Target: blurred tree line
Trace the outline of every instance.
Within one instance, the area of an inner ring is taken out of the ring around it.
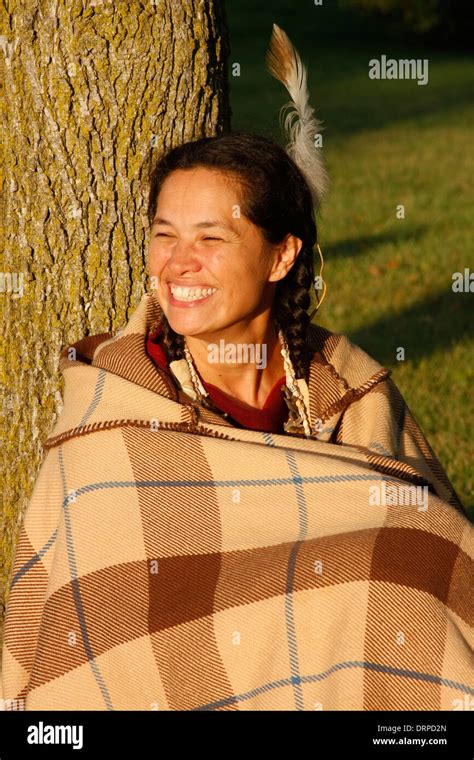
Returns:
[[[454,48],[473,48],[474,26],[474,0],[338,0],[342,8],[352,8],[360,10],[364,14],[383,17],[388,21],[388,25],[395,34],[405,34],[408,30],[415,37],[420,37],[434,44]]]

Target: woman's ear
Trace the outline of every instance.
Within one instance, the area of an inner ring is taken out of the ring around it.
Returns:
[[[293,235],[288,233],[282,243],[275,246],[274,251],[274,260],[271,272],[269,277],[269,281],[278,281],[284,278],[293,265],[303,245],[302,240]]]

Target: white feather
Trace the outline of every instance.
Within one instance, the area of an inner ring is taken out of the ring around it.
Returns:
[[[307,84],[307,71],[297,51],[284,31],[274,23],[269,47],[266,58],[267,67],[272,75],[284,84],[290,95],[292,100],[283,106],[280,112],[280,123],[286,135],[286,150],[301,170],[310,188],[315,206],[319,207],[329,187],[329,179],[320,147],[315,145],[315,138],[321,133],[322,123],[314,115],[314,110],[310,105]],[[283,124],[283,115],[288,111]]]

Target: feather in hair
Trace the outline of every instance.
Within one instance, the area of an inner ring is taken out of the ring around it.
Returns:
[[[322,123],[313,116],[314,110],[309,104],[306,67],[302,62],[298,52],[284,31],[274,23],[269,47],[266,54],[266,62],[269,72],[285,86],[293,100],[283,106],[280,113],[280,125],[285,110],[292,109],[286,116],[283,129],[286,134],[287,145],[286,150],[301,170],[309,186],[315,206],[318,207],[329,186],[329,179],[320,148],[315,145],[315,136],[321,131]]]

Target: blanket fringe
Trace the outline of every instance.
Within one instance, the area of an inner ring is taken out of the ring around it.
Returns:
[[[119,427],[138,427],[150,429],[150,420],[124,419],[122,420],[111,420],[93,423],[83,426],[78,426],[55,436],[46,439],[42,445],[43,450],[52,449],[67,440],[99,431]],[[156,429],[163,430],[171,430],[199,435],[204,435],[222,439],[233,440],[232,437],[224,433],[199,426],[192,422],[182,421],[184,422],[159,422]]]
[[[349,387],[345,394],[340,398],[328,406],[321,417],[322,423],[329,419],[336,413],[344,411],[349,405],[363,396],[376,384],[390,376],[392,372],[390,369],[382,367],[370,378],[363,384],[356,388]],[[331,364],[327,364],[330,369],[335,371]],[[346,381],[338,375],[339,379],[343,380],[344,384],[347,385]]]

